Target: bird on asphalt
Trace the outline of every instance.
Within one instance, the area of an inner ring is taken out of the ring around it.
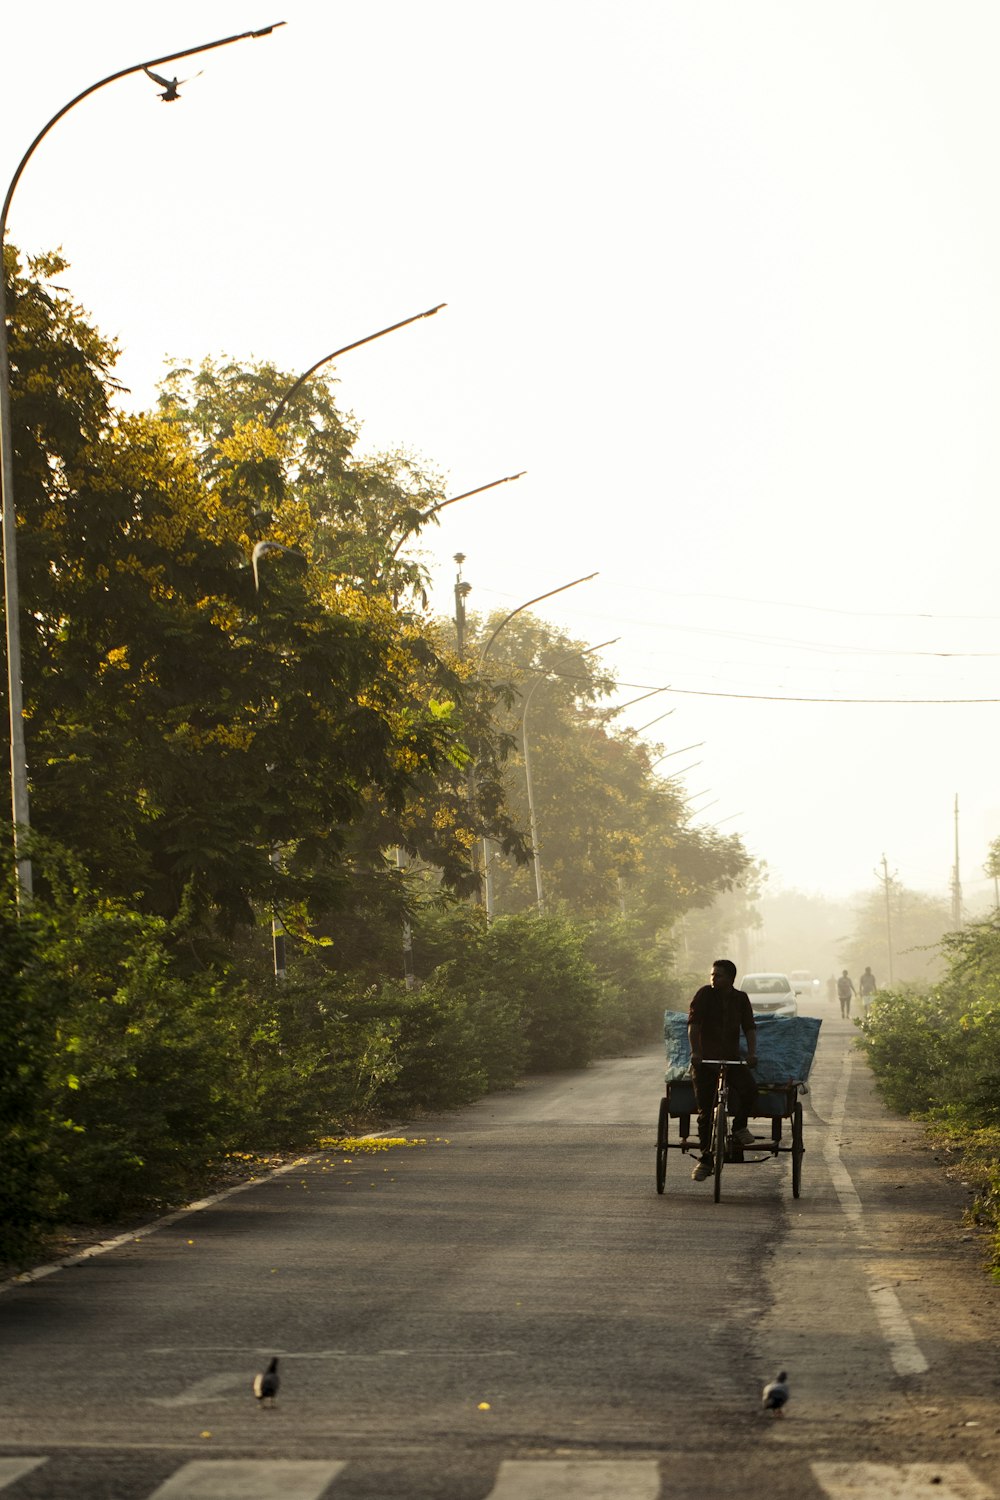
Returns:
[[[789,1399],[789,1394],[786,1371],[781,1371],[774,1380],[765,1385],[762,1394],[762,1401],[765,1410],[770,1410],[775,1417],[783,1415],[783,1410]]]
[[[266,1403],[274,1407],[280,1383],[279,1376],[277,1372],[278,1358],[273,1356],[268,1364],[266,1370],[256,1375],[253,1382],[253,1394],[262,1405]]]
[[[149,67],[144,67],[143,70],[151,80],[160,85],[165,91],[159,96],[163,102],[176,102],[180,97],[178,90],[192,79],[180,80],[176,77],[170,80],[154,72]],[[200,72],[192,77],[201,76]]]

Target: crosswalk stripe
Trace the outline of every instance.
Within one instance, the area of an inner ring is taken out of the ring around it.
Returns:
[[[929,1464],[917,1463],[894,1465],[868,1462],[842,1463],[815,1462],[811,1465],[814,1477],[830,1500],[995,1500],[994,1493],[979,1482],[964,1463]]]
[[[46,1462],[46,1457],[0,1457],[0,1489],[5,1488],[20,1478]]]
[[[505,1460],[501,1462],[497,1480],[486,1500],[639,1500],[658,1500],[660,1493],[659,1463],[655,1460],[544,1459],[540,1460]]]
[[[209,1376],[195,1382],[176,1395],[165,1397],[151,1397],[146,1399],[149,1403],[169,1408],[190,1405],[201,1405],[207,1402],[223,1401],[229,1392],[244,1387],[249,1391],[249,1382],[245,1374],[233,1374],[229,1373]]]
[[[152,1493],[148,1500],[317,1500],[327,1486],[345,1466],[346,1461],[217,1460],[187,1462]]]

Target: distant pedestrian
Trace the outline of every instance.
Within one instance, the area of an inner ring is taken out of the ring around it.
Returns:
[[[877,987],[877,982],[869,964],[865,969],[859,980],[859,994],[866,1014]]]
[[[835,975],[831,974],[826,982],[827,1000],[831,1005],[837,1000],[837,981]]]
[[[856,991],[846,969],[837,981],[837,992],[840,1003],[841,1014],[842,1018],[849,1018],[851,1010],[851,1001]]]

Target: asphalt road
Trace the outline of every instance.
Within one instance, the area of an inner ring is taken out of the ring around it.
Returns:
[[[3,1500],[630,1500],[685,1499],[1000,1500],[1000,1288],[982,1273],[982,1246],[962,1223],[963,1187],[948,1180],[917,1128],[882,1111],[846,1023],[826,1012],[808,1106],[802,1198],[792,1200],[788,1159],[725,1171],[722,1203],[690,1178],[691,1158],[670,1152],[665,1196],[655,1194],[653,1142],[663,1066],[659,1050],[540,1080],[419,1128],[424,1144],[316,1158],[65,1270],[6,1289],[0,1300],[3,1389],[0,1484]],[[249,1384],[268,1356],[279,1355],[282,1389],[274,1411],[256,1405]],[[780,1420],[760,1413],[759,1388],[781,1368],[788,1369],[792,1401]]]

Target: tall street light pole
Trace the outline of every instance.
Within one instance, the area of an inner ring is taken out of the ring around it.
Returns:
[[[233,35],[173,53],[153,58],[119,70],[84,89],[59,110],[36,135],[17,166],[0,210],[0,487],[2,502],[3,565],[10,734],[12,809],[19,901],[31,899],[33,881],[31,864],[24,851],[24,842],[31,828],[24,727],[16,531],[14,460],[11,414],[11,390],[7,312],[5,251],[7,222],[12,199],[26,165],[45,136],[71,109],[101,88],[124,77],[241,41],[270,35],[283,21],[259,29]]]
[[[594,572],[524,602],[508,613],[495,628],[479,656],[477,669],[480,674],[492,646],[503,629],[518,615],[532,606],[554,596],[595,578],[599,573]],[[492,920],[494,906],[492,868],[489,837],[483,839],[483,853],[485,872],[485,890],[487,923]]]

